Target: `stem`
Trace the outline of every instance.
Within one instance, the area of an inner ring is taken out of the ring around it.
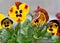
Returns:
[[[18,35],[20,33],[18,33],[20,29],[20,23],[18,23],[15,28],[15,34]]]
[[[15,38],[15,42],[18,43],[17,40],[17,38],[19,34],[18,32],[20,31],[20,26],[21,28],[20,23],[18,23],[15,28],[14,34],[15,35],[11,36]]]

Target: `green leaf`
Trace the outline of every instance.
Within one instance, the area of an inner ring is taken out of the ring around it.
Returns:
[[[0,30],[0,35],[2,32],[2,30]]]
[[[15,37],[13,37],[6,42],[8,43],[17,43]]]
[[[17,42],[20,43],[25,43],[25,39],[24,41],[25,38],[23,34],[19,34],[21,35],[17,36]]]
[[[60,43],[60,37],[56,38],[56,39],[55,43]]]
[[[3,34],[1,34],[4,41],[5,43],[10,37],[10,33],[6,30],[4,30]]]
[[[0,35],[0,43],[4,43],[3,37]]]
[[[45,37],[46,31],[47,33],[46,28],[46,24],[48,23],[46,23],[42,26],[41,35],[43,37]]]
[[[11,28],[12,29],[4,29],[1,35],[2,38],[5,43],[9,38],[11,38],[13,36],[14,32],[15,31]]]
[[[28,27],[27,34],[29,38],[32,38],[34,34],[34,29],[32,27]]]
[[[13,37],[14,32],[15,32],[13,28],[12,28],[6,31],[8,31],[11,37],[12,35]]]

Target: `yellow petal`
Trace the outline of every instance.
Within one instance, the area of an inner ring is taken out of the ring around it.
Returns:
[[[23,15],[27,15],[28,14],[30,10],[29,6],[25,3],[21,4],[19,7],[20,9],[18,10],[23,10]]]
[[[4,16],[4,14],[0,14],[0,29],[2,29],[1,25],[1,21],[7,16]]]

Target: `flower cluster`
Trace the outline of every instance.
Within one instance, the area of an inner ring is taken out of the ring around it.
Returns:
[[[29,6],[25,3],[17,2],[16,1],[14,6],[13,4],[10,8],[8,12],[8,16],[12,18],[14,21],[18,22],[22,22],[26,20],[26,15],[27,15],[29,11]],[[13,21],[9,18],[4,16],[4,14],[0,14],[1,17],[0,22],[0,28],[1,26],[0,30],[2,28],[7,28],[8,29],[12,27],[13,23]]]
[[[28,4],[25,3],[22,3],[22,2],[15,2],[15,4],[11,6],[10,7],[8,11],[8,17],[5,16],[4,14],[0,14],[0,29],[2,29],[0,30],[1,32],[0,32],[0,35],[1,35],[0,37],[1,37],[0,43],[3,40],[4,43],[44,43],[40,41],[44,40],[44,38],[47,38],[47,39],[52,39],[53,36],[56,36],[60,38],[60,13],[57,13],[56,16],[58,18],[57,20],[55,19],[55,20],[51,20],[49,21],[49,16],[47,11],[39,6],[37,6],[37,8],[33,11],[33,14],[30,14],[29,10],[30,11],[30,8],[29,7]],[[13,21],[17,22],[17,25],[13,27],[13,23],[14,23]],[[31,18],[33,18],[30,20],[30,19],[28,19],[27,14],[32,17]],[[55,41],[60,43],[60,42],[55,40]],[[3,30],[4,27],[5,31]],[[3,30],[2,32],[1,30]],[[23,23],[20,23],[23,22]],[[29,14],[28,13],[29,13]],[[5,29],[6,28],[6,29]],[[4,32],[3,32],[4,31]],[[57,38],[58,39],[58,38]]]

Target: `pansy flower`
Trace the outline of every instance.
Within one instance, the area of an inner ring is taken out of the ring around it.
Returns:
[[[42,25],[49,20],[49,17],[47,11],[44,9],[40,8],[40,6],[38,6],[36,10],[34,10],[35,15],[32,19],[32,23],[37,26],[40,25]]]
[[[1,22],[4,18],[5,18],[7,17],[3,14],[0,14],[0,29],[2,29]]]
[[[12,5],[9,10],[8,12],[8,16],[9,16],[16,22],[22,22],[26,20],[26,16],[29,12],[29,7],[26,3],[16,2],[15,1],[15,5]]]
[[[52,20],[48,23],[47,28],[47,32],[53,35],[56,35],[57,31],[59,28],[59,22],[56,20]]]
[[[8,18],[4,18],[1,22],[1,26],[4,28],[9,29],[12,27],[13,23],[13,21],[12,20]]]
[[[59,30],[58,28],[56,36],[60,37],[60,12],[56,14],[57,20],[58,18],[59,26]]]

